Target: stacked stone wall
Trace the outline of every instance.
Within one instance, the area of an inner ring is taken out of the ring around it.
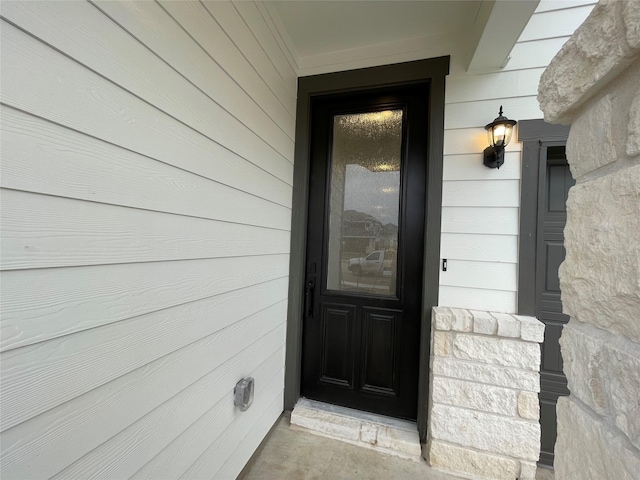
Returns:
[[[436,307],[432,313],[432,334],[429,427],[426,458],[433,467],[457,473],[471,478],[531,480],[535,478],[536,466],[540,449],[540,435],[538,395],[539,389],[540,345],[544,337],[544,325],[533,317]]]
[[[542,76],[538,96],[546,121],[572,123],[567,149],[568,160],[577,182],[568,195],[565,235],[566,258],[560,270],[563,310],[572,317],[564,330],[560,341],[570,396],[558,399],[558,437],[555,449],[556,479],[640,479],[640,3],[636,0],[600,1],[585,22],[557,55]]]

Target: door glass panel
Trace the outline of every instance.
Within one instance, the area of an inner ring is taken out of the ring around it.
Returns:
[[[329,229],[327,255],[327,289],[332,290],[365,293],[372,295],[396,296],[398,234],[400,199],[400,177],[403,111],[398,109],[373,112],[339,115],[333,116],[333,137],[331,157]]]

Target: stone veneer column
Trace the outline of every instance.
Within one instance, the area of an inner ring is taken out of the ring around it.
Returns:
[[[428,440],[426,457],[431,466],[473,478],[534,480],[540,448],[540,435],[538,395],[539,389],[540,345],[544,337],[544,324],[532,317],[435,307],[432,313],[432,338]]]
[[[578,182],[569,192],[565,236],[566,258],[560,270],[563,309],[571,318],[560,339],[570,396],[560,398],[557,405],[558,437],[555,449],[556,479],[640,479],[640,0],[600,2],[550,64],[541,78],[538,98],[547,121],[554,123],[572,123],[567,148],[567,155],[572,173]]]

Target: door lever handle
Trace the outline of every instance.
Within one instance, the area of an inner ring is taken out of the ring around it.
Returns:
[[[306,286],[305,296],[306,312],[306,316],[312,319],[313,317],[314,300],[315,282],[314,280],[308,280]]]

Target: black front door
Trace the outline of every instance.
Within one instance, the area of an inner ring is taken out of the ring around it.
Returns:
[[[330,96],[317,96],[312,101],[312,130],[306,265],[306,287],[303,329],[302,395],[308,398],[399,418],[415,419],[417,408],[426,181],[428,84],[412,85]]]

